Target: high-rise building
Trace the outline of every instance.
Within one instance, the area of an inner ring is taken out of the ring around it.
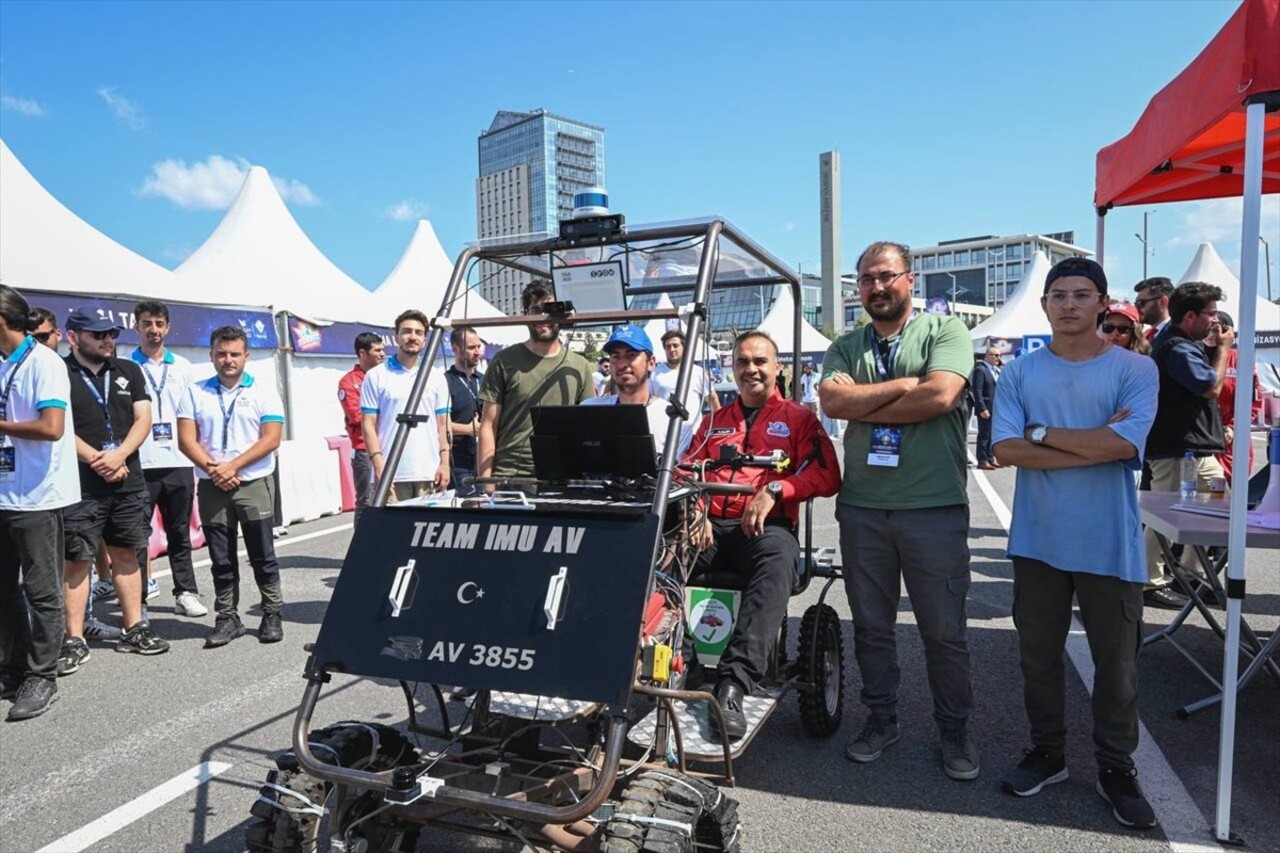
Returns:
[[[1074,244],[1074,231],[1046,234],[1024,234],[1001,237],[991,235],[944,241],[932,246],[912,247],[916,277],[916,296],[926,299],[943,295],[954,302],[1000,308],[1014,292],[1036,251],[1044,253],[1051,265],[1067,257],[1089,257],[1092,252]]]
[[[574,193],[593,186],[605,186],[604,129],[537,109],[529,112],[499,111],[488,129],[478,137],[479,176],[476,182],[477,235],[481,239],[513,235],[555,234],[560,221],[572,212]],[[530,277],[526,274],[482,263],[480,292],[487,300],[508,314],[520,313],[520,293]]]

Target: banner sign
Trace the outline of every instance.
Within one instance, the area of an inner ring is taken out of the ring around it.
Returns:
[[[210,332],[223,326],[239,327],[245,331],[250,349],[276,349],[278,342],[272,315],[262,310],[204,306],[186,303],[166,302],[170,317],[171,331],[165,342],[171,346],[209,347]],[[119,340],[121,345],[132,347],[141,343],[133,327],[135,321],[133,310],[139,300],[115,298],[105,296],[39,292],[24,293],[31,307],[44,307],[55,314],[59,329],[65,329],[65,321],[72,310],[80,308],[116,322],[125,329]]]
[[[1028,354],[1036,350],[1047,346],[1051,340],[1052,335],[1024,335],[1022,339],[1024,354]]]
[[[397,348],[393,328],[355,323],[335,323],[327,325],[320,325],[294,315],[287,315],[290,341],[295,354],[302,356],[320,355],[331,356],[336,355],[354,357],[355,353],[354,343],[356,336],[364,332],[372,332],[380,337],[388,354],[393,355]],[[447,360],[452,360],[453,354],[447,333],[441,342],[441,356]],[[503,347],[486,343],[484,359],[492,359]]]

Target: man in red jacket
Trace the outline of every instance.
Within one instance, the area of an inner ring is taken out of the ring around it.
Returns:
[[[385,346],[381,336],[372,332],[362,332],[355,337],[354,346],[357,362],[338,382],[338,399],[343,411],[345,428],[352,447],[351,461],[356,497],[354,522],[358,524],[363,512],[369,505],[373,490],[373,466],[362,434],[360,401],[363,382],[366,372],[386,360]]]
[[[721,737],[731,742],[740,739],[747,730],[742,698],[756,689],[766,670],[769,650],[785,615],[799,553],[796,526],[800,503],[810,498],[832,496],[840,489],[841,477],[833,446],[815,415],[803,405],[783,398],[775,389],[780,368],[776,343],[765,332],[751,331],[738,336],[734,345],[733,372],[740,396],[703,419],[684,461],[720,460],[722,447],[734,445],[745,455],[768,455],[780,449],[791,462],[780,472],[771,467],[722,468],[706,470],[704,480],[747,484],[757,489],[753,496],[713,496],[696,543],[703,549],[693,573],[730,571],[739,574],[745,584],[733,633],[720,661],[720,676],[715,692],[725,720]]]

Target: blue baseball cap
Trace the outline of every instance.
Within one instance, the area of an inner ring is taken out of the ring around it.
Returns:
[[[72,311],[65,322],[65,329],[72,331],[86,331],[100,333],[115,330],[124,331],[124,327],[115,321],[105,317],[98,316],[83,308],[77,308]]]
[[[608,340],[603,347],[604,352],[609,353],[615,345],[624,345],[634,350],[646,352],[652,355],[654,351],[653,346],[648,336],[641,327],[631,324],[625,324],[616,327]]]

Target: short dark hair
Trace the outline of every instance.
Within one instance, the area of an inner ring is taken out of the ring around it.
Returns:
[[[1153,295],[1157,296],[1169,296],[1174,293],[1175,287],[1169,278],[1161,276],[1157,276],[1144,279],[1135,285],[1134,289],[1135,293],[1139,293],[1145,290],[1151,290]]]
[[[548,297],[554,298],[555,294],[554,289],[550,281],[543,279],[533,279],[524,289],[521,294],[522,308],[526,310],[536,301]]]
[[[662,336],[660,340],[663,345],[669,340],[675,338],[679,338],[683,344],[686,343],[686,335],[682,330],[676,329],[666,331]]]
[[[1176,325],[1180,324],[1187,312],[1198,312],[1203,311],[1209,302],[1220,302],[1225,300],[1225,295],[1221,288],[1204,282],[1193,281],[1183,283],[1173,290],[1169,300],[1169,312],[1171,322]]]
[[[19,291],[6,285],[0,284],[0,315],[10,330],[24,332],[30,330],[30,307],[25,298]]]
[[[754,329],[738,334],[735,338],[733,344],[733,350],[736,351],[741,343],[748,339],[755,337],[766,340],[772,348],[776,360],[780,355],[780,351],[777,343],[769,333],[760,329]]]
[[[890,252],[896,252],[904,262],[907,271],[913,271],[913,257],[910,247],[905,244],[889,241],[876,241],[869,245],[859,256],[855,265],[855,270],[860,271],[862,261],[867,255],[874,256]]]
[[[247,335],[243,328],[238,326],[224,325],[213,330],[210,335],[210,348],[212,349],[218,343],[223,342],[244,341],[246,351],[249,349]]]
[[[421,323],[426,331],[430,328],[428,319],[424,313],[416,309],[409,309],[404,311],[395,318],[394,329],[397,333],[405,320],[414,320]]]
[[[34,330],[45,322],[49,322],[55,331],[59,328],[56,316],[51,310],[40,306],[33,306],[28,313],[28,328]]]
[[[372,349],[375,344],[379,343],[383,340],[380,335],[374,332],[366,331],[358,334],[354,340],[354,349],[357,356],[362,352],[366,352]]]
[[[163,318],[167,323],[170,319],[169,309],[165,303],[157,300],[147,300],[138,303],[134,308],[135,323],[138,316],[145,313],[157,317]]]
[[[478,333],[474,327],[467,325],[452,328],[450,335],[450,347],[456,350],[461,347],[465,347],[467,334],[475,334],[479,337]]]

